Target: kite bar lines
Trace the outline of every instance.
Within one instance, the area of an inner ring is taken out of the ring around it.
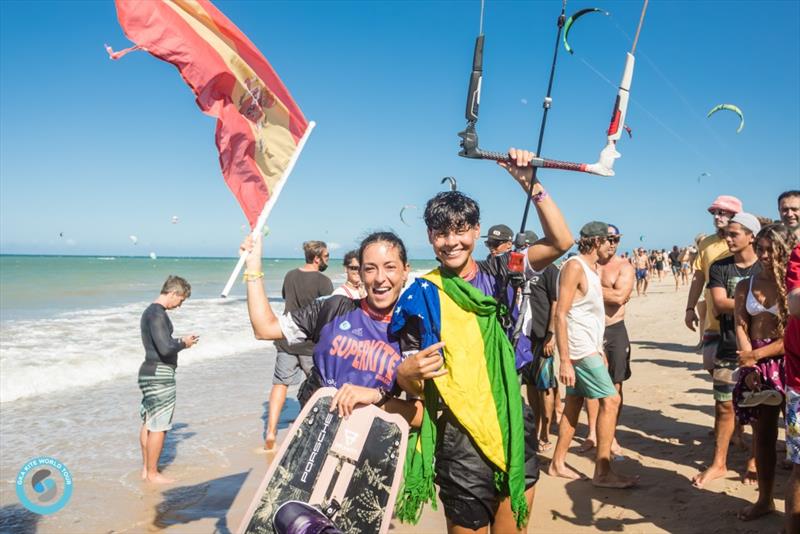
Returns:
[[[459,156],[472,159],[482,159],[498,161],[510,161],[508,154],[480,149],[476,127],[479,113],[480,95],[482,84],[482,72],[484,37],[482,30],[483,23],[484,5],[482,1],[481,6],[481,31],[476,39],[473,56],[473,63],[469,83],[465,115],[467,122],[465,130],[459,132],[461,150]],[[591,164],[568,162],[537,157],[530,164],[535,168],[545,168],[585,172],[603,176],[613,176],[613,170],[598,163]],[[543,104],[545,111],[544,118],[552,102],[550,95],[550,87]],[[559,19],[559,34],[558,43],[563,25],[563,13],[566,2],[562,3],[562,15]],[[539,146],[537,153],[541,148],[541,142],[543,134],[544,120],[540,133]],[[551,86],[556,57],[554,53],[554,63],[551,69]]]
[[[643,6],[638,27],[635,36],[631,50],[627,54],[622,76],[607,133],[607,143],[600,153],[599,160],[595,165],[602,169],[606,176],[614,176],[613,166],[615,160],[622,156],[616,149],[616,143],[620,138],[625,125],[625,121],[635,63],[634,55],[643,23],[645,14],[648,4],[648,0],[644,0]]]

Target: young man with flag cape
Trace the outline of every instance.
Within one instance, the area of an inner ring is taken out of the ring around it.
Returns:
[[[514,300],[509,298],[509,285],[513,277],[508,254],[477,262],[471,255],[480,236],[480,211],[477,202],[457,191],[447,191],[428,201],[424,214],[429,241],[441,266],[416,280],[399,299],[389,328],[399,333],[404,356],[408,356],[398,368],[398,380],[403,388],[424,396],[424,416],[421,428],[410,437],[403,490],[395,509],[400,520],[416,522],[426,501],[435,506],[434,483],[438,484],[450,533],[493,531],[498,532],[525,531],[538,475],[535,420],[529,408],[524,404],[515,367],[515,356],[506,325]],[[537,180],[533,189],[533,199],[545,236],[525,251],[522,269],[529,277],[544,269],[573,245],[571,233],[558,207]],[[527,192],[532,178],[532,153],[510,149],[510,162],[499,162]],[[437,342],[443,342],[444,370],[432,371],[426,360],[410,355]]]

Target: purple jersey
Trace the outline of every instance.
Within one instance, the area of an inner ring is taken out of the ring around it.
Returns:
[[[317,301],[299,310],[294,311],[281,319],[281,327],[288,341],[292,343],[307,339],[315,342],[313,357],[315,369],[319,374],[323,385],[339,388],[347,383],[374,388],[394,389],[396,381],[396,368],[402,359],[398,339],[388,334],[389,317],[378,316],[367,307],[366,302],[337,295],[327,299]]]

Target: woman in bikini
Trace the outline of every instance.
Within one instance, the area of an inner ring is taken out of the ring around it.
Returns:
[[[756,275],[738,283],[735,292],[735,316],[739,361],[738,379],[734,391],[734,406],[739,424],[752,424],[754,432],[753,449],[759,494],[757,502],[747,506],[738,514],[741,520],[752,520],[774,510],[773,494],[775,473],[778,418],[784,397],[783,331],[788,317],[784,273],[794,242],[791,232],[782,224],[772,224],[761,229],[755,240],[756,253],[763,269]],[[754,478],[750,464],[745,480]]]

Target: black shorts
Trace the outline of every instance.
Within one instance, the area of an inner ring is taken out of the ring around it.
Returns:
[[[604,347],[609,366],[608,370],[613,383],[617,384],[629,379],[631,375],[630,360],[630,344],[628,334],[623,320],[605,328],[604,341]]]
[[[438,439],[436,455],[436,482],[447,519],[455,525],[475,530],[491,524],[501,501],[506,498],[495,489],[493,464],[483,455],[463,428],[446,407],[438,421]],[[537,441],[535,420],[531,409],[523,402],[523,415],[525,430],[525,461],[526,490],[535,485],[539,477],[539,470],[536,448]]]
[[[535,386],[537,381],[536,380],[537,370],[541,359],[544,358],[544,344],[545,338],[530,337],[531,345],[532,361],[526,364],[517,371],[522,383],[526,385]]]

